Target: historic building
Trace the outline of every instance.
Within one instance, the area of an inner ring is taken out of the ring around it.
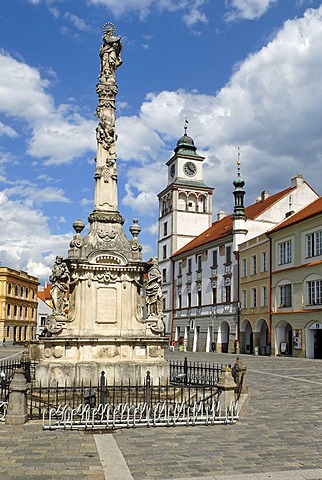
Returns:
[[[1,339],[5,338],[8,341],[19,342],[28,341],[35,338],[37,322],[37,290],[39,283],[37,278],[30,275],[23,271],[19,271],[5,267],[0,267],[0,300],[1,304],[0,331]]]
[[[271,241],[272,271],[272,302],[271,306],[272,318],[272,353],[310,358],[322,358],[322,198],[319,198],[306,207],[299,211],[271,230],[268,234]]]
[[[189,197],[181,194],[180,212],[177,204],[173,203],[177,190],[188,191],[191,186],[189,174],[185,177],[183,168],[188,159],[181,159],[181,169],[178,173],[179,186],[171,178],[171,167],[176,155],[167,163],[169,170],[168,188],[159,194],[160,208],[158,250],[160,267],[163,274],[163,288],[171,338],[178,344],[189,350],[230,352],[236,350],[240,321],[239,275],[239,245],[264,233],[279,223],[287,216],[307,205],[318,197],[317,193],[305,182],[302,175],[295,175],[291,181],[291,186],[271,196],[266,190],[262,192],[255,204],[244,207],[245,183],[240,174],[239,160],[237,177],[233,184],[235,188],[233,194],[234,205],[233,214],[227,215],[220,211],[217,220],[200,233],[202,222],[194,227],[190,218],[192,203],[189,203]],[[268,329],[266,320],[257,324],[258,346],[269,347]],[[173,225],[180,214],[180,236]],[[204,194],[210,201],[212,189],[206,187]],[[250,343],[244,342],[244,348],[252,348]],[[197,168],[193,168],[190,173],[196,175]],[[198,213],[205,201],[198,204]],[[177,147],[183,142],[184,136],[179,141]],[[192,138],[188,143],[194,146]],[[212,211],[209,204],[207,212]]]
[[[240,308],[239,327],[239,339],[240,353],[257,353],[261,355],[271,355],[270,299],[270,283],[271,279],[270,262],[270,242],[266,233],[264,233],[240,244],[239,247],[239,304]]]
[[[162,273],[163,289],[163,310],[166,327],[168,333],[171,326],[170,320],[172,309],[172,270],[171,255],[185,245],[211,225],[212,221],[212,196],[213,188],[206,186],[203,179],[203,165],[204,157],[198,155],[192,138],[187,135],[187,128],[185,125],[185,133],[178,141],[174,150],[174,154],[167,163],[168,169],[168,185],[158,196],[159,202],[158,262]]]

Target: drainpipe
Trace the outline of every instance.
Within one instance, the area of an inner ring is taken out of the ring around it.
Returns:
[[[269,323],[270,327],[269,336],[271,355],[272,353],[272,242],[271,238],[267,235],[269,240],[269,250],[270,254],[269,267],[269,278],[270,296],[269,315]]]

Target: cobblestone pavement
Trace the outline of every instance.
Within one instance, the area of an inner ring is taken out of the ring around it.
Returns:
[[[36,479],[48,480],[62,478],[69,480],[77,479],[106,480],[180,480],[196,479],[203,480],[322,480],[322,385],[321,360],[243,356],[247,367],[250,387],[250,397],[239,421],[234,425],[156,428],[140,428],[97,434],[73,431],[42,431],[40,422],[30,422],[21,427],[10,427],[0,423],[0,480]],[[182,358],[187,355],[189,360],[210,361],[233,364],[237,356],[220,354],[186,354],[177,352],[166,355],[174,359]]]

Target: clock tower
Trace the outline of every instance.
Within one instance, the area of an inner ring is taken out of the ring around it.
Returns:
[[[174,155],[167,161],[168,171],[168,185],[158,196],[159,200],[158,243],[158,260],[163,279],[163,290],[165,322],[168,332],[171,327],[169,323],[172,309],[172,301],[171,294],[173,281],[170,256],[212,225],[212,196],[213,188],[206,186],[203,179],[203,162],[205,157],[198,154],[192,138],[187,135],[187,125],[185,125],[184,135],[179,139],[174,150]]]

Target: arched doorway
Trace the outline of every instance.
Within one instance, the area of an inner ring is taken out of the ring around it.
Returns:
[[[322,359],[322,322],[313,322],[309,323],[305,329],[305,333],[306,343],[305,347],[306,349],[306,358]]]
[[[293,355],[292,340],[292,326],[286,321],[281,321],[276,327],[275,335],[276,339],[276,346],[275,350],[277,354],[288,355]]]
[[[229,339],[230,329],[229,325],[227,321],[223,321],[219,326],[217,339],[218,351],[220,351],[223,353],[228,353]]]
[[[251,324],[249,320],[248,319],[244,319],[241,324],[240,331],[240,352],[249,354],[253,353],[253,333]]]
[[[256,323],[254,331],[254,346],[258,347],[258,353],[261,355],[270,355],[270,349],[269,328],[267,322],[264,318],[260,318]]]

